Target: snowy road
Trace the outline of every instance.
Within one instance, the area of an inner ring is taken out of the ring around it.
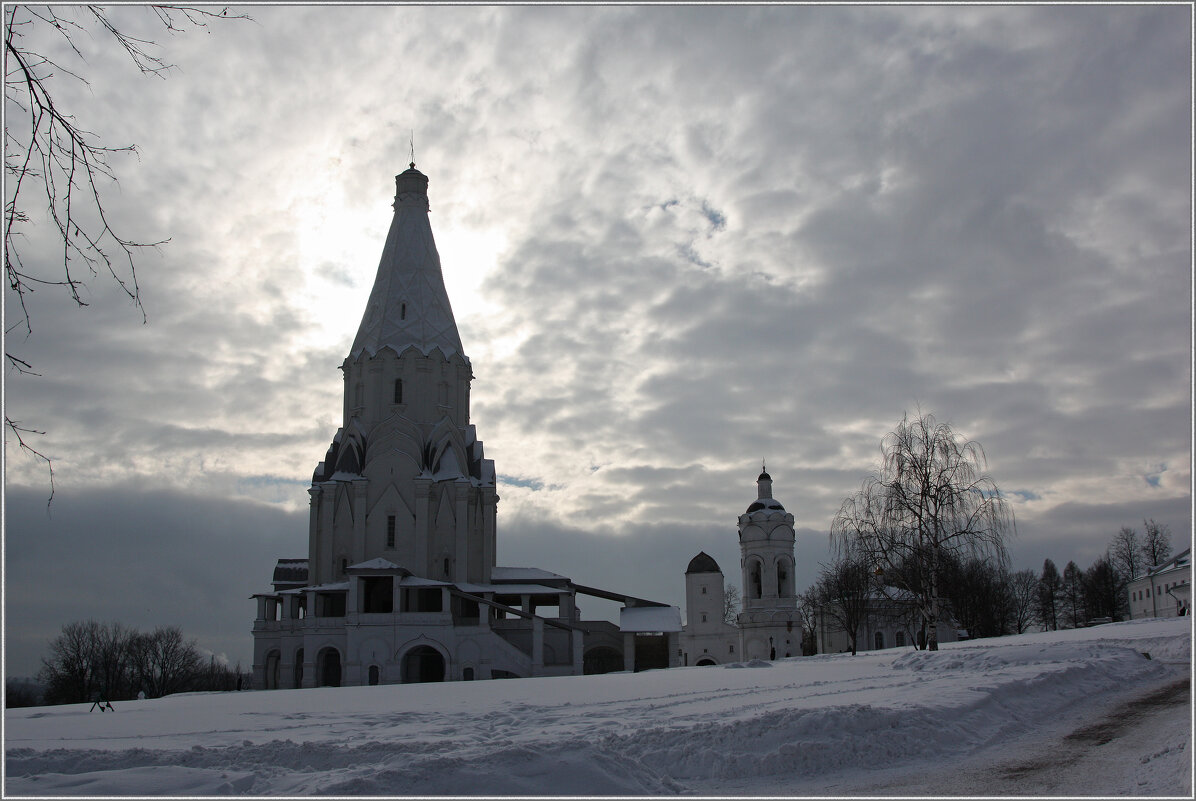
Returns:
[[[189,695],[117,705],[117,713],[89,713],[86,705],[10,710],[5,715],[6,795],[416,795],[857,795],[1030,794],[1188,796],[1191,791],[1190,692],[1178,682],[1190,673],[1191,629],[1188,619],[1144,621],[948,645],[935,654],[904,649],[631,674],[459,683]]]
[[[1147,692],[1133,691],[1117,703],[1098,705],[1065,715],[1055,724],[1045,724],[1037,731],[945,765],[933,761],[792,782],[784,791],[795,795],[868,796],[1171,796],[1190,797],[1192,762],[1191,750],[1192,716],[1190,681],[1185,669],[1183,678],[1168,677]],[[713,791],[736,795],[776,793],[778,789],[769,783],[736,782]]]

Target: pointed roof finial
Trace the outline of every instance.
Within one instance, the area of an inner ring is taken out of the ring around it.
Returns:
[[[413,128],[411,132],[410,146],[410,150],[411,160],[409,166],[413,169],[415,168],[414,153],[413,132]]]

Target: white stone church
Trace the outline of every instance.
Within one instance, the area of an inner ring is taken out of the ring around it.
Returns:
[[[548,676],[710,664],[800,655],[801,632],[794,588],[794,519],[773,496],[768,472],[758,477],[758,497],[739,518],[743,594],[735,626],[724,623],[724,582],[717,563],[703,552],[692,560],[686,574],[688,625],[683,628],[678,607],[581,585],[547,569],[496,566],[496,473],[468,416],[473,368],[461,345],[429,220],[428,179],[412,165],[396,178],[394,214],[365,313],[342,369],[344,382],[343,423],[312,477],[307,558],[281,558],[275,566],[272,591],[255,595],[254,685],[266,689]],[[576,602],[579,594],[621,603],[619,623],[581,620]]]
[[[343,423],[312,477],[307,558],[279,559],[270,592],[258,594],[253,632],[255,686],[266,689],[563,675],[676,666],[681,614],[676,607],[575,584],[565,576],[533,567],[496,566],[496,473],[468,416],[472,368],[460,342],[429,220],[428,179],[412,165],[396,178],[394,214],[369,300],[350,353],[342,365],[344,389]],[[620,602],[620,624],[580,620],[576,603],[578,593]]]

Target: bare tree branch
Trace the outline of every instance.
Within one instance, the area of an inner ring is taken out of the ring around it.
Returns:
[[[115,154],[137,154],[137,145],[106,146],[95,133],[84,128],[55,98],[56,79],[64,78],[91,85],[81,72],[69,69],[42,52],[47,43],[38,37],[43,30],[57,34],[77,59],[85,60],[75,37],[89,35],[94,26],[112,36],[142,74],[163,77],[173,66],[152,51],[158,46],[152,41],[131,36],[113,24],[102,6],[37,6],[15,5],[5,6],[5,165],[6,181],[4,257],[9,289],[16,294],[17,320],[5,333],[24,327],[27,337],[34,331],[26,298],[40,287],[63,287],[77,306],[87,306],[83,293],[88,279],[103,275],[119,286],[147,322],[134,256],[142,250],[165,244],[169,239],[141,240],[126,236],[113,228],[104,199],[105,184],[118,182],[108,158]],[[250,19],[247,15],[187,6],[150,6],[165,31],[173,33],[196,27],[203,28],[216,19]],[[30,207],[43,206],[60,244],[60,257],[51,263],[24,253],[25,229],[33,223]],[[45,433],[21,426],[6,416],[6,431],[16,437],[21,448],[46,462],[54,495],[51,459],[28,445],[21,435]],[[29,362],[6,350],[9,366],[21,374],[37,375]]]

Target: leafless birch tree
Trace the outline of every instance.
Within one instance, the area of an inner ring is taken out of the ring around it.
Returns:
[[[938,650],[939,586],[939,564],[944,555],[989,559],[994,566],[1005,568],[1008,562],[1005,539],[1016,531],[1013,513],[994,480],[987,473],[985,455],[979,443],[959,438],[948,424],[939,423],[928,413],[911,420],[907,414],[895,430],[882,439],[882,461],[879,471],[865,480],[859,492],[845,500],[831,527],[832,540],[841,548],[851,545],[872,565],[883,570],[887,581],[892,577],[914,595],[928,628],[928,649]]]
[[[1110,556],[1114,565],[1126,578],[1131,580],[1141,574],[1145,570],[1143,545],[1135,529],[1123,526],[1115,536],[1110,544]]]
[[[1164,524],[1157,523],[1152,519],[1144,521],[1145,533],[1143,543],[1143,556],[1147,564],[1143,567],[1153,567],[1161,564],[1170,558],[1172,551],[1169,528]]]

